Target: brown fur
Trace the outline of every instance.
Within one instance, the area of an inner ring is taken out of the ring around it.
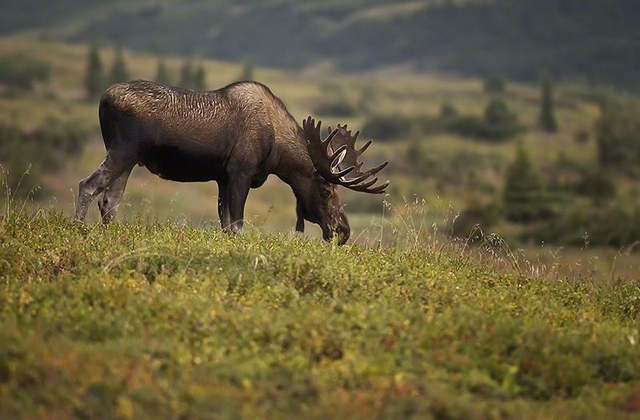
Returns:
[[[345,243],[349,235],[349,226],[338,197],[336,188],[317,175],[307,150],[303,131],[290,114],[283,103],[266,86],[256,82],[239,82],[214,91],[195,91],[166,86],[152,82],[139,80],[111,85],[102,96],[99,109],[100,125],[107,153],[103,162],[93,174],[81,181],[75,219],[81,221],[85,218],[88,205],[97,195],[102,194],[99,205],[104,223],[111,221],[126,186],[126,181],[133,167],[137,164],[145,167],[162,178],[181,182],[216,181],[219,187],[218,208],[223,230],[242,231],[244,207],[249,189],[262,186],[269,174],[274,174],[290,185],[297,200],[296,210],[298,218],[296,230],[303,231],[305,219],[320,225],[327,240],[337,234],[341,243]]]

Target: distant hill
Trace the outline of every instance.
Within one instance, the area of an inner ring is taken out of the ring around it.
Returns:
[[[68,41],[109,43],[139,49],[231,60],[250,60],[256,64],[296,69],[327,61],[346,71],[376,70],[404,66],[414,69],[447,72],[480,77],[499,76],[522,81],[536,81],[544,73],[550,73],[553,77],[634,90],[640,89],[640,26],[637,22],[640,11],[640,0],[470,0],[463,1],[313,0],[246,0],[242,1],[172,0],[121,1],[75,0],[23,0],[4,10],[0,18],[0,33],[9,34],[29,31]]]

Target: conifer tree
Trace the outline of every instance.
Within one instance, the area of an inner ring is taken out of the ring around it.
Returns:
[[[249,60],[245,60],[243,63],[240,75],[239,76],[238,80],[243,81],[249,81],[254,79],[254,72],[253,63]]]
[[[130,80],[130,76],[125,62],[122,48],[118,47],[116,50],[113,63],[111,69],[109,77],[109,82],[112,83],[125,82]]]
[[[90,100],[98,98],[101,94],[104,87],[104,83],[103,66],[98,47],[94,44],[89,51],[84,82],[86,93],[86,97]]]
[[[205,90],[207,89],[206,80],[206,74],[203,63],[202,65],[201,63],[198,68],[195,71],[192,77],[193,79],[193,88],[197,90]]]
[[[180,71],[179,86],[185,88],[190,89],[194,88],[193,73],[192,67],[192,63],[190,59],[187,59],[183,64]]]
[[[519,222],[527,222],[542,219],[549,215],[549,206],[546,200],[543,183],[537,172],[535,170],[523,145],[520,141],[516,147],[516,155],[515,159],[509,166],[507,170],[503,195],[503,201],[505,213],[508,220]]]
[[[539,124],[542,129],[547,132],[552,133],[558,131],[558,126],[555,115],[553,96],[553,88],[551,79],[549,76],[545,76],[542,83],[542,92],[541,105],[539,119]]]
[[[164,58],[160,57],[158,63],[156,73],[154,80],[158,83],[167,85],[171,85],[173,83],[165,62]]]

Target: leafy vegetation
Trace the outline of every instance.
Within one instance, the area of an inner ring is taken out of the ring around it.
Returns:
[[[490,419],[498,411],[502,417],[535,418],[564,418],[579,412],[584,419],[637,414],[640,384],[640,359],[637,317],[640,312],[640,285],[636,282],[551,281],[508,269],[488,253],[478,261],[458,247],[440,249],[433,240],[410,247],[349,246],[338,247],[295,235],[262,235],[254,231],[240,236],[225,235],[218,230],[139,221],[102,227],[74,226],[59,214],[18,212],[10,207],[0,222],[0,321],[3,327],[0,333],[0,415],[10,418],[40,416],[141,418],[200,417],[215,411],[233,417],[369,418],[373,412],[385,417]]]
[[[0,56],[0,86],[4,85],[12,88],[16,88],[20,90],[32,90],[37,82],[47,82],[51,74],[51,67],[45,62],[39,59],[23,54],[14,54],[12,55]]]
[[[616,168],[616,170],[623,171],[631,175],[638,176],[638,163],[640,163],[640,139],[637,135],[640,131],[640,102],[633,98],[609,98],[602,101],[600,107],[600,117],[597,122],[598,164],[604,168]]]
[[[522,127],[517,123],[517,116],[514,112],[510,110],[506,102],[499,98],[492,98],[486,105],[483,116],[479,117],[471,115],[454,117],[449,117],[445,127],[450,131],[459,135],[489,141],[502,141],[510,138],[522,131]]]
[[[33,196],[37,198],[45,196],[50,192],[43,190],[43,181],[42,176],[47,173],[55,173],[65,166],[68,160],[78,156],[83,150],[85,144],[86,128],[77,121],[71,120],[65,121],[54,119],[48,119],[43,126],[31,132],[24,132],[16,125],[0,124],[0,166],[2,170],[3,185],[13,194],[20,197]]]

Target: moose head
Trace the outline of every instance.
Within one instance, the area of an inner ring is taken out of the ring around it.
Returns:
[[[339,245],[345,244],[350,235],[350,227],[338,195],[337,186],[341,185],[354,191],[376,194],[383,194],[389,184],[388,180],[383,185],[374,186],[379,179],[374,176],[388,165],[388,161],[366,171],[362,171],[363,163],[358,159],[371,144],[372,140],[367,141],[359,150],[354,147],[360,131],[353,133],[345,126],[339,125],[334,129],[328,126],[328,136],[323,140],[321,136],[321,121],[316,122],[312,117],[308,117],[303,123],[303,130],[307,145],[307,149],[315,169],[313,176],[311,194],[314,200],[314,214],[302,216],[308,220],[320,225],[325,240],[330,240],[337,235]]]

